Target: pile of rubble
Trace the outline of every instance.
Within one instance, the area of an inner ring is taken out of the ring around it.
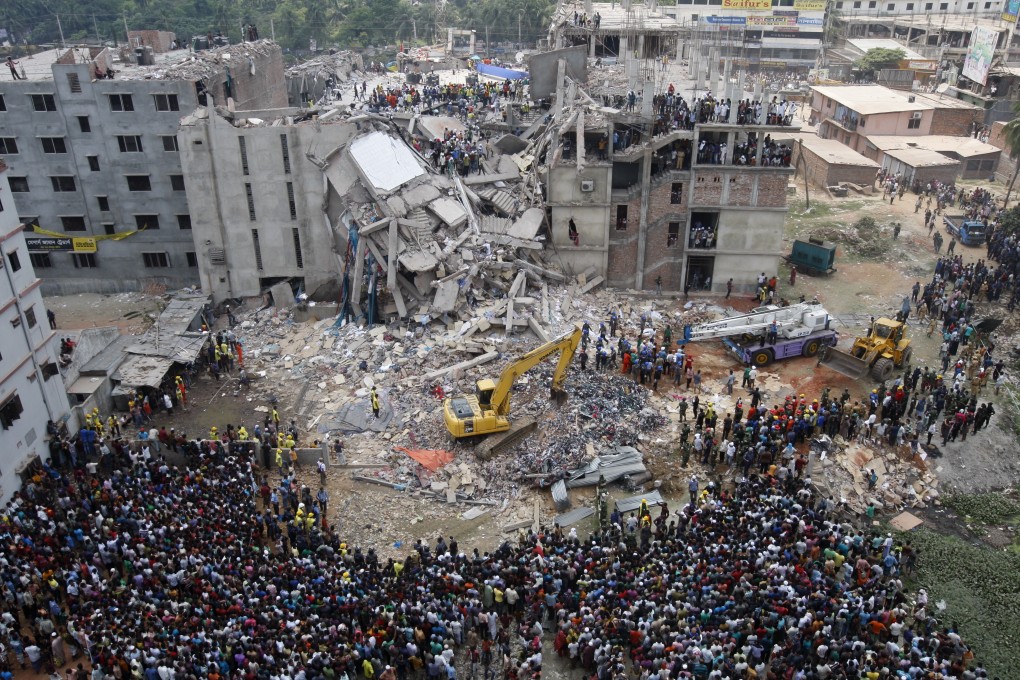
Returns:
[[[143,80],[155,79],[175,81],[200,81],[219,73],[224,66],[247,69],[254,68],[254,59],[267,57],[277,50],[276,44],[270,40],[265,39],[252,42],[247,42],[194,52],[182,50],[166,53],[165,60],[154,66],[117,70],[117,80]]]
[[[857,441],[847,441],[838,435],[832,439],[825,436],[817,438],[819,452],[813,478],[830,497],[845,504],[858,514],[863,514],[870,504],[880,511],[913,508],[923,509],[932,504],[939,504],[939,480],[929,468],[931,459],[925,451],[914,454],[908,446],[890,447],[870,442],[863,444]],[[874,485],[870,484],[869,475],[872,469],[877,475]]]

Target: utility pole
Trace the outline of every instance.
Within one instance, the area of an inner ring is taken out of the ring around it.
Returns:
[[[62,47],[66,48],[66,44],[64,38],[63,32],[62,31],[62,27],[59,15],[55,15],[57,20],[58,26],[58,30],[60,35]]]
[[[417,42],[416,20],[412,17],[413,37],[413,43],[416,48]]]
[[[102,40],[99,32],[98,27],[95,16],[93,13],[92,17],[93,19],[94,29],[96,33],[97,43],[101,44]]]
[[[125,35],[126,41],[130,48],[130,39],[128,36],[129,31],[128,24],[126,18],[126,11],[123,15],[123,20],[125,31]]]
[[[486,46],[486,57],[490,57],[490,50],[489,27],[487,23],[485,27],[486,38],[485,36]]]
[[[274,43],[276,41],[275,36],[275,32],[274,21],[272,17],[270,19],[271,33],[271,37]]]
[[[521,49],[522,42],[521,35],[521,21],[523,10],[518,10],[518,49]]]

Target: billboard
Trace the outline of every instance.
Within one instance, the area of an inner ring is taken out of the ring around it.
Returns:
[[[721,8],[727,10],[750,10],[771,11],[772,7],[772,0],[722,0]]]
[[[1018,15],[1020,15],[1020,0],[1010,0],[1007,4],[1006,9],[1002,14],[1002,20],[1012,23],[1017,23]]]
[[[992,62],[994,52],[998,38],[998,32],[993,30],[981,27],[975,27],[972,32],[969,49],[961,72],[964,77],[984,85]]]
[[[706,21],[711,24],[742,25],[746,23],[745,17],[741,16],[719,16],[711,15],[706,17]]]
[[[766,15],[749,15],[747,18],[747,25],[768,26],[797,26],[797,17]]]
[[[825,0],[794,0],[794,9],[802,11],[824,11],[826,6]]]
[[[58,252],[93,253],[97,252],[96,238],[87,237],[65,237],[29,236],[25,235],[25,239],[28,250],[39,252]]]

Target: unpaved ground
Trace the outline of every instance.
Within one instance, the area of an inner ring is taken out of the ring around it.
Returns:
[[[96,327],[118,326],[124,334],[139,334],[151,325],[165,306],[162,297],[138,292],[128,292],[116,294],[101,294],[85,293],[73,295],[51,296],[46,297],[46,306],[55,313],[58,330],[77,330]]]

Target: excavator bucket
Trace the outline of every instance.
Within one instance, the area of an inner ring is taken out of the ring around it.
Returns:
[[[854,379],[860,379],[867,375],[870,368],[869,364],[865,361],[835,347],[828,347],[819,360],[819,364],[829,368]]]

